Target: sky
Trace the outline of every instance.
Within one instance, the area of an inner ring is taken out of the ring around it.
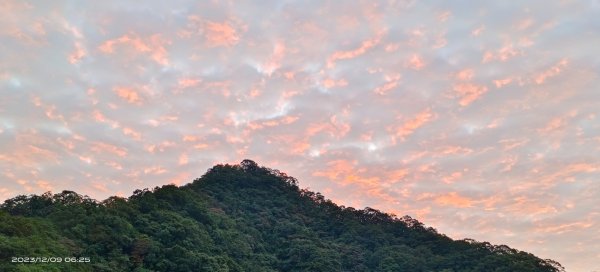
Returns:
[[[200,176],[217,163],[237,163],[247,158],[298,178],[301,187],[318,191],[340,205],[376,208],[393,214],[411,216],[455,239],[470,238],[509,246],[561,262],[568,271],[600,271],[600,54],[600,0],[448,1],[389,0],[385,1],[36,1],[0,0],[0,200],[20,195],[73,190],[100,200],[112,195],[127,196],[134,190],[172,183],[183,185]]]

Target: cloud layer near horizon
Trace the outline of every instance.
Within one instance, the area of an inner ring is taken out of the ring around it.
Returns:
[[[0,198],[69,189],[100,199],[116,194],[126,196],[136,189],[170,183],[185,184],[216,163],[237,163],[246,157],[299,178],[302,187],[309,187],[340,204],[358,207],[369,206],[401,215],[408,214],[455,238],[469,237],[509,245],[563,263],[569,271],[589,271],[600,268],[594,260],[600,259],[600,156],[600,90],[600,58],[595,53],[600,42],[600,1],[522,1],[518,4],[505,1],[478,3],[470,1],[362,1],[339,3],[327,1],[262,1],[258,4],[244,1],[146,1],[142,4],[122,1],[79,2],[8,1],[0,1]]]

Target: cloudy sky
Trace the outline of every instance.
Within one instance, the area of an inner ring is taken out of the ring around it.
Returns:
[[[318,191],[339,204],[361,208],[369,206],[400,215],[408,214],[454,238],[468,238],[513,246],[562,263],[570,271],[600,271],[600,123],[600,18],[600,0],[515,1],[170,1],[39,1],[1,0],[0,5],[0,198],[68,189],[100,199],[113,195],[128,196],[135,189],[171,183],[184,184],[200,176],[215,163],[237,163],[246,157],[299,178],[300,185]]]

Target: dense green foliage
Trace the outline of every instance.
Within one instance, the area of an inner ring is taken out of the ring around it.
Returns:
[[[407,216],[399,218],[368,208],[361,210],[338,206],[317,193],[299,189],[296,180],[276,170],[260,167],[247,159],[239,165],[218,165],[210,169],[204,176],[185,186],[168,185],[150,190],[137,190],[128,198],[114,197],[98,202],[70,191],[54,194],[20,196],[7,200],[0,207],[0,271],[265,271],[533,271],[562,271],[560,264],[550,260],[542,260],[531,254],[502,246],[468,240],[455,241]],[[11,263],[11,257],[38,256],[90,257],[90,263]]]

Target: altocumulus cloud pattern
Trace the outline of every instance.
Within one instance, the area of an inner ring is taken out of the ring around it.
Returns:
[[[297,176],[301,186],[322,192],[337,203],[359,207],[369,206],[402,215],[406,213],[456,238],[468,237],[511,246],[562,262],[569,271],[600,270],[600,186],[599,57],[596,50],[600,40],[600,1],[356,1],[143,1],[30,1],[2,0],[0,4],[0,198],[70,189],[101,199],[111,195],[128,195],[135,189],[170,183],[185,184],[216,163],[237,162],[246,157]]]

